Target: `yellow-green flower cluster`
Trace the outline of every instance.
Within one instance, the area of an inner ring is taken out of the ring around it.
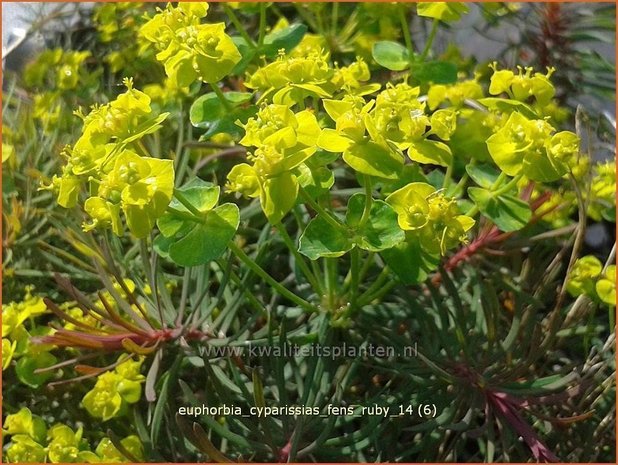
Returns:
[[[43,352],[50,349],[42,346],[31,346],[29,342],[30,334],[24,324],[47,312],[47,308],[41,297],[32,294],[34,286],[26,286],[24,299],[19,302],[11,302],[2,306],[2,370],[7,369],[13,359],[27,354],[32,350]]]
[[[403,166],[403,157],[398,148],[393,144],[389,144],[387,140],[376,127],[370,112],[375,103],[375,100],[365,104],[364,98],[345,97],[341,100],[324,100],[323,104],[327,113],[335,122],[335,129],[327,128],[322,131],[317,141],[318,146],[327,151],[335,153],[343,153],[343,159],[347,164],[358,172],[370,176],[377,176],[389,179],[396,179]]]
[[[522,102],[527,102],[531,99],[534,99],[535,104],[541,107],[548,105],[555,95],[555,88],[549,79],[554,71],[553,67],[549,69],[545,75],[538,72],[534,72],[533,68],[529,67],[524,68],[520,67],[517,75],[512,70],[499,70],[495,61],[492,65],[493,73],[490,80],[489,93],[492,95],[499,95],[505,93],[512,99]]]
[[[97,227],[111,228],[115,234],[122,235],[122,228],[120,218],[120,208],[124,212],[129,230],[137,237],[145,237],[151,232],[157,219],[164,213],[172,197],[174,177],[172,160],[163,160],[146,157],[141,157],[132,151],[126,150],[118,155],[111,171],[101,178],[97,195],[85,200],[84,209],[94,221],[84,225],[84,229],[88,231]]]
[[[96,5],[94,11],[92,19],[98,33],[99,41],[109,46],[109,52],[105,55],[104,60],[109,66],[113,73],[123,72],[133,75],[141,66],[154,61],[154,55],[144,50],[144,45],[138,35],[139,26],[144,23],[144,12],[145,4],[140,2],[111,2]]]
[[[145,85],[143,88],[143,92],[150,97],[152,104],[162,108],[175,103],[184,98],[189,94],[189,87],[181,87],[173,80],[166,76],[162,83],[156,83]]]
[[[388,2],[381,3],[369,2],[363,2],[358,4],[358,12],[357,29],[349,40],[342,41],[336,45],[341,49],[347,51],[352,51],[356,54],[371,62],[373,61],[372,54],[372,48],[375,42],[382,40],[396,40],[401,36],[400,17],[401,8],[406,9],[413,5],[412,3],[399,3],[399,4]]]
[[[385,201],[391,205],[398,215],[398,223],[402,230],[407,231],[416,236],[424,249],[431,253],[439,253],[444,255],[447,250],[467,241],[466,233],[475,223],[474,219],[460,213],[455,199],[446,197],[443,192],[437,190],[431,185],[420,182],[413,182],[390,194]]]
[[[452,154],[450,148],[443,141],[448,141],[456,128],[457,118],[456,110],[450,109],[439,109],[429,116],[426,112],[426,103],[420,100],[420,89],[403,83],[394,86],[389,84],[375,99],[365,103],[364,99],[356,97],[345,97],[340,100],[323,100],[324,107],[329,116],[335,121],[335,129],[328,128],[323,130],[318,141],[318,147],[331,152],[342,152],[344,161],[358,172],[367,175],[390,179],[398,179],[403,168],[403,160],[402,151],[406,151],[410,159],[419,163],[447,166],[451,164]]]
[[[320,128],[314,114],[307,110],[293,113],[287,105],[271,104],[260,109],[255,118],[250,118],[245,126],[245,135],[240,142],[244,146],[257,148],[248,157],[252,164],[240,164],[235,166],[229,174],[227,187],[229,191],[237,192],[247,197],[260,197],[262,208],[269,219],[275,223],[294,205],[299,191],[298,175],[296,169],[311,157],[316,151],[316,141],[320,133]]]
[[[600,221],[603,218],[615,221],[616,197],[616,162],[614,160],[603,163],[600,163],[594,166],[590,192],[590,202],[587,212],[590,217],[596,221]]]
[[[446,166],[450,165],[451,149],[445,144],[428,137],[435,136],[444,141],[448,141],[456,128],[457,113],[452,109],[442,109],[435,111],[430,117],[425,113],[426,103],[418,100],[420,89],[406,84],[399,84],[395,86],[390,85],[377,96],[373,118],[377,131],[388,140],[394,142],[401,149],[406,151],[411,160],[421,163],[434,164]]]
[[[233,40],[225,33],[225,23],[205,24],[200,24],[201,19],[207,15],[208,9],[208,3],[186,2],[174,7],[170,4],[141,27],[140,33],[143,38],[152,43],[158,52],[155,58],[164,64],[166,74],[181,87],[188,86],[197,79],[210,83],[215,83],[227,75],[242,58]]]
[[[323,35],[306,33],[303,37],[300,43],[287,54],[291,57],[296,57],[301,58],[328,50],[327,42]],[[274,32],[289,26],[288,21],[282,18],[272,30]]]
[[[558,228],[566,226],[571,222],[570,218],[577,208],[577,197],[575,192],[567,190],[561,189],[560,190],[551,192],[551,196],[535,211],[535,215],[541,217],[543,221],[550,223],[553,228]],[[530,199],[533,201],[542,193],[535,187]]]
[[[539,119],[529,119],[518,112],[512,112],[504,121],[501,126],[492,136],[487,139],[487,147],[494,161],[503,172],[510,176],[522,174],[532,181],[547,182],[555,181],[567,173],[569,163],[579,151],[579,138],[575,133],[568,131],[557,132],[547,121]]]
[[[567,289],[570,294],[575,297],[585,295],[596,301],[600,301],[610,306],[616,306],[616,265],[608,265],[604,271],[603,266],[599,259],[591,255],[587,255],[577,260],[573,266],[568,277],[567,285]]]
[[[453,106],[459,108],[463,106],[466,99],[471,99],[475,100],[484,97],[483,89],[476,79],[465,80],[449,85],[435,84],[430,87],[427,94],[427,102],[430,109],[432,110],[440,106],[443,102],[447,101]]]
[[[54,176],[51,187],[58,191],[58,203],[65,208],[72,208],[78,203],[81,187],[88,182],[91,196],[83,206],[92,220],[83,227],[88,230],[98,227],[112,229],[115,234],[122,235],[123,230],[119,212],[124,213],[129,230],[137,237],[145,237],[152,229],[157,218],[163,214],[171,199],[174,182],[173,161],[153,158],[136,154],[137,149],[144,153],[141,138],[158,130],[168,114],[157,115],[152,113],[149,96],[133,88],[131,80],[125,80],[127,91],[108,104],[96,107],[86,116],[81,115],[84,121],[82,135],[74,145],[65,150],[67,161],[61,176]]]
[[[27,408],[23,408],[16,413],[7,416],[4,425],[3,434],[11,437],[6,449],[7,459],[9,463],[42,463],[46,462],[57,463],[112,463],[131,462],[129,458],[124,456],[113,444],[109,438],[102,438],[94,452],[91,451],[88,443],[83,437],[83,428],[79,427],[76,431],[64,424],[56,424],[48,429],[43,419],[34,414]],[[136,460],[143,460],[143,446],[137,436],[131,435],[120,441],[124,449]]]
[[[60,127],[63,128],[67,126],[68,122],[68,118],[66,118],[65,108],[60,94],[56,92],[42,92],[34,95],[33,101],[32,114],[34,120],[39,121],[45,131],[50,132],[55,129]]]
[[[46,461],[47,453],[44,445],[47,437],[47,427],[44,421],[40,417],[33,415],[28,408],[22,408],[19,412],[7,416],[4,422],[3,435],[11,436],[11,440],[6,450],[8,462],[17,463],[42,463]]]
[[[106,372],[98,376],[97,381],[93,389],[87,393],[83,399],[82,404],[93,417],[102,419],[104,421],[120,416],[126,413],[129,404],[133,404],[139,401],[141,397],[141,384],[146,378],[140,373],[140,369],[143,362],[143,357],[137,360],[128,359],[117,365],[114,371]],[[120,359],[127,358],[123,354]]]
[[[314,50],[308,49],[305,56],[287,56],[283,50],[274,62],[257,69],[244,84],[248,87],[262,93],[262,99],[271,99],[275,104],[291,105],[302,101],[309,96],[324,98],[332,96],[328,91],[330,81],[334,75],[334,70],[329,64],[329,54],[321,50]]]
[[[330,53],[326,51],[326,43],[323,37],[315,35],[306,34],[298,45],[287,53],[282,49],[275,61],[259,68],[251,73],[245,83],[246,86],[259,92],[261,101],[268,101],[277,104],[291,105],[301,103],[307,98],[331,98],[336,94],[361,96],[370,94],[380,89],[380,83],[367,83],[371,77],[368,65],[362,57],[346,66],[330,65]],[[287,26],[287,21],[280,21],[273,30]]]
[[[43,51],[35,60],[27,66],[24,72],[24,81],[27,87],[33,90],[33,118],[40,122],[45,131],[50,132],[57,128],[67,128],[72,121],[64,110],[63,101],[67,99],[75,99],[75,95],[82,97],[87,93],[95,90],[98,85],[99,69],[90,70],[87,64],[87,60],[92,57],[90,51],[66,51],[60,48]]]
[[[371,83],[367,84],[371,77],[369,67],[363,58],[357,57],[356,61],[346,66],[342,67],[336,66],[335,70],[330,82],[333,95],[336,91],[340,91],[345,95],[363,96],[374,93],[380,89],[381,85],[378,83]]]
[[[3,124],[2,127],[2,164],[8,161],[7,166],[14,167],[15,163],[14,155],[15,153],[15,148],[13,142],[13,131],[8,127]]]
[[[120,444],[131,457],[127,457],[116,448],[111,439],[106,437],[101,440],[93,452],[84,453],[83,456],[88,463],[130,463],[135,461],[144,462],[144,455],[143,446],[139,438],[135,435],[130,435],[120,440]]]
[[[425,113],[425,103],[418,100],[420,92],[420,87],[412,87],[406,84],[400,84],[396,85],[388,84],[386,89],[377,96],[372,118],[376,130],[386,138],[397,144],[401,149],[407,149],[413,141],[420,140],[426,132],[427,128],[430,124],[430,118]]]
[[[140,2],[113,2],[96,6],[93,16],[93,21],[99,35],[99,40],[104,43],[108,43],[118,39],[118,36],[123,36],[124,33],[135,26],[135,18],[138,12],[142,11],[144,4]],[[127,15],[128,11],[133,14]]]

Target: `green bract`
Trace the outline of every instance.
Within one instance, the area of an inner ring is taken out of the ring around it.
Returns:
[[[397,226],[397,216],[394,210],[384,201],[369,199],[369,209],[367,210],[367,198],[365,194],[355,194],[349,199],[345,222],[338,225],[334,224],[319,215],[309,223],[300,240],[300,252],[313,260],[322,257],[340,257],[356,246],[363,250],[378,252],[393,247],[404,240],[404,233]]]
[[[53,365],[57,362],[57,358],[53,354],[43,351],[38,352],[36,350],[26,356],[21,357],[17,362],[15,370],[18,377],[21,382],[33,388],[36,388],[41,386],[53,376],[53,371],[45,371],[37,374],[36,370],[49,367]]]
[[[602,270],[602,264],[595,256],[585,256],[576,261],[571,271],[568,282],[567,289],[571,295],[577,296],[583,294],[591,296],[595,294],[595,282],[600,275]]]
[[[47,434],[47,429],[45,423],[40,417],[33,415],[28,408],[22,408],[17,413],[7,416],[4,425],[3,432],[8,435],[26,435],[40,442],[44,441]]]
[[[11,443],[6,452],[8,461],[14,463],[43,463],[47,454],[43,446],[35,441],[31,437],[24,435],[16,435],[11,438]]]
[[[117,449],[109,438],[104,438],[98,445],[93,455],[97,457],[89,457],[89,463],[102,463],[127,462],[130,460],[126,457]],[[119,441],[127,452],[131,454],[133,458],[140,461],[144,459],[143,445],[137,436],[131,435]]]
[[[49,352],[54,347],[46,345],[35,345],[31,343],[31,336],[43,336],[50,333],[53,329],[35,325],[36,318],[48,312],[42,297],[33,295],[34,287],[29,285],[25,289],[25,294],[23,300],[19,302],[11,302],[2,306],[2,323],[3,371],[9,368],[12,361],[16,359],[15,373],[20,382],[33,388],[39,388],[54,375],[52,371],[37,372],[38,369],[50,367],[57,362],[57,358]]]
[[[80,456],[80,451],[85,449],[87,446],[82,440],[82,428],[79,428],[75,433],[69,426],[58,424],[49,429],[48,436],[49,441],[48,448],[48,457],[52,463],[69,463],[76,462]]]
[[[603,218],[611,222],[615,222],[616,210],[615,206],[616,192],[616,160],[599,164],[594,167],[590,192],[590,202],[587,214],[594,220],[599,221]]]
[[[252,99],[252,94],[244,92],[226,92],[224,95],[228,105],[227,109],[216,93],[209,93],[201,96],[195,100],[191,107],[190,116],[191,123],[196,127],[206,129],[206,133],[201,138],[207,139],[217,134],[224,133],[239,135],[242,133],[242,129],[236,122],[246,123],[249,117],[254,116],[257,110],[254,105],[245,105]]]
[[[436,108],[446,100],[452,105],[459,108],[464,104],[466,99],[478,99],[483,97],[483,88],[475,79],[462,81],[451,85],[443,85],[437,84],[431,86],[427,94],[427,99],[428,105],[432,110]]]
[[[600,301],[612,307],[616,306],[616,265],[608,265],[604,271],[603,266],[599,259],[591,255],[587,255],[577,260],[571,270],[567,283],[567,290],[573,296],[577,296],[584,295],[596,301]]]
[[[17,343],[16,341],[11,341],[6,338],[2,338],[2,371],[6,370],[9,367],[13,357]]]
[[[79,427],[76,431],[66,425],[58,423],[48,429],[45,423],[40,417],[32,415],[29,409],[23,407],[18,413],[6,416],[4,435],[10,437],[6,450],[8,461],[12,463],[107,463],[128,462],[129,458],[124,455],[117,449],[109,438],[103,438],[99,443],[95,452],[91,452],[88,443],[83,437],[83,428]],[[137,436],[131,435],[119,441],[121,445],[133,460],[143,460],[143,445]]]
[[[197,179],[191,183],[177,190],[177,198],[181,198],[182,202],[175,199],[170,205],[170,211],[165,214],[158,220],[157,224],[161,234],[155,242],[158,253],[164,257],[168,257],[178,264],[184,266],[192,266],[206,263],[219,257],[225,252],[229,241],[233,239],[239,224],[240,217],[238,208],[235,204],[228,203],[217,206],[219,199],[220,188]]]
[[[283,54],[274,62],[255,71],[246,84],[249,88],[258,90],[270,97],[275,104],[290,105],[300,102],[310,96],[325,98],[332,96],[327,90],[335,71],[328,64],[328,54],[321,52],[310,52],[306,57],[288,57]]]

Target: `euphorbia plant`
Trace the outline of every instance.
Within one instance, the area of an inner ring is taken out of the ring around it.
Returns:
[[[65,325],[31,335],[41,357],[36,363],[20,348],[29,307],[35,315],[46,310],[29,295],[7,311],[7,332],[3,324],[3,369],[16,357],[21,381],[37,386],[69,364],[88,386],[80,401],[90,418],[106,422],[130,417],[141,440],[154,455],[164,424],[179,429],[197,449],[212,459],[229,460],[217,447],[239,460],[251,453],[263,458],[284,460],[308,457],[323,445],[342,448],[338,459],[350,450],[344,436],[328,439],[328,434],[351,427],[349,420],[331,420],[325,427],[284,420],[260,419],[250,440],[244,418],[203,418],[213,436],[171,413],[167,406],[179,386],[186,401],[197,402],[195,381],[179,373],[201,370],[209,385],[203,394],[212,404],[234,401],[259,406],[276,401],[318,406],[341,401],[346,391],[360,404],[380,397],[391,383],[415,383],[448,395],[455,388],[459,402],[433,420],[439,428],[465,429],[477,417],[465,411],[465,396],[487,416],[478,429],[493,437],[493,419],[524,437],[535,460],[556,459],[518,411],[534,403],[534,396],[564,389],[571,379],[535,378],[527,369],[539,356],[534,350],[517,352],[517,337],[538,348],[537,332],[549,327],[528,314],[548,292],[521,290],[513,283],[528,277],[507,276],[493,289],[503,270],[488,278],[463,263],[493,253],[506,255],[534,245],[538,239],[572,223],[569,216],[577,209],[583,223],[588,202],[590,217],[611,219],[612,164],[593,167],[600,174],[587,191],[591,162],[575,132],[563,129],[550,70],[499,69],[497,64],[479,66],[477,74],[458,73],[457,64],[433,53],[433,42],[442,24],[458,21],[470,8],[460,2],[384,5],[388,14],[378,27],[387,40],[374,40],[368,50],[361,39],[370,33],[352,17],[340,28],[339,6],[332,4],[330,32],[321,20],[309,26],[283,19],[268,29],[269,5],[222,5],[218,12],[204,3],[170,4],[139,20],[132,57],[142,54],[165,76],[160,83],[138,87],[139,77],[124,79],[126,91],[82,113],[82,133],[63,151],[64,165],[45,187],[55,192],[59,206],[83,211],[82,231],[70,235],[73,246],[88,258],[107,291],[82,292],[60,275],[55,279],[72,301],[59,304],[46,297],[46,307]],[[346,342],[390,341],[400,345],[425,332],[419,360],[393,366],[393,379],[357,380],[357,361],[289,361],[252,359],[251,366],[233,354],[223,366],[206,348]],[[47,437],[13,432],[13,457],[98,461],[116,454],[142,456],[141,443],[131,436],[103,438],[93,453],[82,440],[81,431],[59,424]],[[562,302],[567,291],[611,306],[615,299],[614,268],[591,259],[571,259],[566,268],[571,272],[554,300]],[[410,10],[430,27],[422,50],[415,49],[409,31]],[[100,32],[106,39],[120,32],[107,16],[131,11],[106,7],[98,13]],[[241,26],[238,8],[256,13],[255,38]],[[322,18],[319,6],[294,6],[304,18]],[[359,56],[351,56],[340,40],[356,34]],[[372,447],[370,427],[356,431],[361,449]],[[115,357],[103,367],[81,363],[91,356]],[[382,452],[375,459],[403,460],[408,452]],[[548,261],[549,279],[563,272],[559,259]],[[56,350],[78,351],[69,361],[56,362]],[[198,161],[190,147],[218,150]],[[401,431],[402,436],[421,429],[416,418]],[[160,138],[172,135],[178,140],[163,151]],[[143,418],[135,406],[148,401],[148,415]],[[178,292],[169,285],[171,275],[182,281]],[[431,403],[424,394],[409,393],[418,402]],[[231,24],[210,21],[223,13]],[[484,353],[480,362],[469,355],[476,351]],[[410,322],[405,308],[419,314]],[[278,388],[265,387],[262,376]]]

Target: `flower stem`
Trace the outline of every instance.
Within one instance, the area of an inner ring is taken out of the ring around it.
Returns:
[[[523,174],[518,174],[512,179],[497,190],[493,191],[493,196],[495,197],[503,194],[507,192],[517,185],[517,184],[521,179],[523,176]]]
[[[378,300],[385,296],[396,284],[396,281],[392,280],[392,281],[387,282],[382,285],[379,290],[371,294],[365,293],[358,301],[358,306],[359,308],[370,303],[375,300]]]
[[[409,24],[405,15],[404,11],[403,6],[399,5],[399,15],[402,29],[405,43],[409,54],[409,60],[411,64],[414,56],[414,49],[411,37]]]
[[[424,48],[421,54],[421,60],[424,61],[427,57],[432,45],[436,35],[438,28],[439,24],[439,20],[438,19],[434,19],[433,21],[431,30]]]
[[[292,254],[294,255],[296,263],[317,294],[321,296],[322,292],[321,285],[306,263],[304,258],[299,252],[294,242],[287,232],[284,226],[280,223],[274,226],[279,232],[284,242]]]
[[[230,19],[234,25],[238,33],[242,36],[245,41],[251,48],[256,49],[257,47],[255,43],[246,32],[244,27],[241,23],[238,18],[233,11],[233,9],[227,5],[228,4],[223,3],[223,7],[227,15]]]
[[[263,45],[266,31],[266,5],[263,1],[260,5],[260,10],[259,29],[258,44],[258,48]]]
[[[286,298],[305,310],[311,312],[316,312],[317,308],[305,300],[295,294],[286,288],[272,277],[243,251],[234,241],[229,241],[228,246],[234,255],[245,265],[252,271],[270,285],[277,293]]]
[[[354,247],[351,252],[351,284],[349,305],[350,311],[354,311],[356,304],[360,282],[360,251],[358,247]]]
[[[336,309],[338,289],[338,258],[325,258],[325,271],[327,282],[328,303],[330,311],[334,311]]]
[[[447,167],[444,177],[443,184],[443,189],[447,189],[451,184],[452,178],[451,180],[453,169],[454,161],[451,161],[451,162]]]
[[[364,175],[365,201],[364,209],[358,228],[361,229],[366,223],[369,219],[372,205],[373,203],[372,192],[373,192],[371,179],[368,175]]]
[[[331,34],[334,36],[336,33],[339,15],[339,2],[333,2],[332,4],[331,17]]]
[[[192,205],[182,192],[178,189],[174,189],[174,197],[184,206],[195,216],[199,219],[203,218],[203,213],[199,211],[196,207]]]
[[[194,214],[180,210],[177,209],[170,206],[168,206],[166,210],[169,213],[180,218],[182,218],[186,220],[195,222],[199,223],[203,223],[203,219],[198,218]]]
[[[359,308],[375,299],[372,296],[377,292],[384,287],[388,287],[389,284],[393,284],[395,283],[394,279],[391,283],[386,283],[390,274],[390,269],[385,265],[382,270],[372,285],[357,300]]]
[[[222,91],[218,86],[216,83],[210,83],[211,82],[207,83],[209,84],[223,105],[225,109],[229,112],[233,112],[233,108],[227,99]]]
[[[302,197],[304,202],[308,204],[326,221],[332,226],[338,229],[346,228],[339,220],[324,209],[314,200],[310,196],[302,187],[300,193]]]
[[[516,186],[518,182],[522,179],[523,175],[521,173],[517,175],[505,184],[504,182],[506,181],[508,177],[506,173],[502,172],[500,174],[490,189],[492,197],[497,197],[507,192],[511,189]],[[466,216],[472,216],[479,212],[479,208],[475,205],[467,212],[466,211]]]

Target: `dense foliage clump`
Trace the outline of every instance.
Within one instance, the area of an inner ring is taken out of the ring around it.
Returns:
[[[2,351],[5,460],[10,462],[315,461],[613,461],[615,438],[615,250],[587,250],[586,226],[615,223],[615,161],[599,162],[597,148],[609,139],[583,107],[570,108],[553,79],[557,69],[471,62],[452,46],[440,53],[435,41],[469,14],[481,12],[488,24],[518,13],[514,5],[429,2],[392,4],[178,3],[163,7],[134,3],[98,4],[83,26],[67,35],[84,50],[58,45],[39,54],[7,93],[3,126],[3,270]],[[187,407],[199,407],[204,415],[186,416]],[[376,407],[389,408],[390,415],[372,415]]]

